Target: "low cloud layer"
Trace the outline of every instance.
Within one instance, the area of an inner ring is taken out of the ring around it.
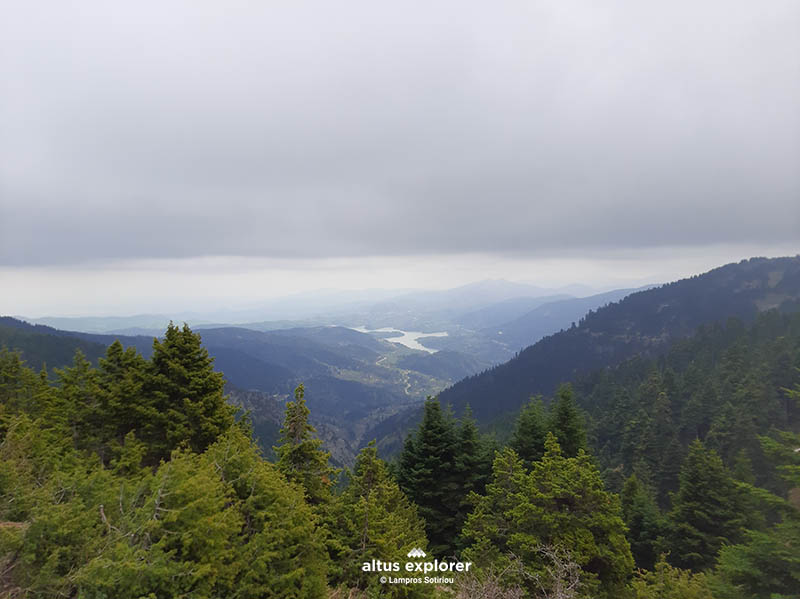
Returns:
[[[800,244],[800,4],[781,0],[760,5],[751,2],[595,3],[591,2],[423,3],[130,3],[16,3],[0,24],[0,266],[79,264],[90,260],[241,256],[303,258],[479,253],[548,257],[566,252],[715,244]]]

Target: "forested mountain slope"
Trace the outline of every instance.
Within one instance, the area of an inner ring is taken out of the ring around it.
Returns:
[[[14,348],[19,351],[30,368],[41,369],[44,365],[49,368],[70,364],[77,349],[83,352],[90,360],[95,361],[106,353],[106,346],[100,343],[82,340],[73,337],[52,335],[45,331],[50,328],[39,325],[35,326],[7,317],[0,317],[0,347]]]
[[[48,368],[64,366],[71,363],[76,349],[80,349],[88,358],[94,360],[105,354],[105,348],[119,338],[128,347],[134,347],[147,358],[152,352],[153,337],[143,336],[125,336],[87,333],[61,330],[46,325],[32,324],[7,316],[0,316],[0,345],[20,349],[29,365],[39,367],[46,362]]]
[[[479,420],[487,421],[505,412],[516,410],[534,393],[551,394],[558,384],[595,369],[616,364],[637,354],[650,355],[664,351],[672,341],[691,334],[701,324],[723,321],[732,316],[750,323],[759,312],[772,308],[787,311],[797,309],[800,296],[800,256],[773,259],[755,258],[715,269],[707,273],[634,294],[586,315],[577,326],[552,335],[525,349],[509,362],[463,380],[441,393],[441,401],[460,412],[468,403]]]
[[[759,315],[750,326],[733,317],[723,324],[702,325],[692,337],[677,341],[665,354],[653,359],[635,357],[615,367],[602,369],[580,378],[574,383],[578,402],[589,417],[590,442],[594,452],[606,467],[623,475],[635,474],[652,485],[661,504],[667,506],[670,492],[677,490],[677,469],[692,441],[699,439],[717,451],[727,467],[761,486],[774,489],[778,479],[777,473],[768,468],[758,437],[776,430],[800,432],[800,402],[792,392],[800,383],[800,311],[786,314],[771,310]]]
[[[544,303],[517,317],[498,324],[491,328],[486,328],[483,332],[492,338],[516,350],[526,347],[546,336],[554,333],[573,322],[577,322],[590,310],[597,309],[611,302],[618,301],[639,290],[635,289],[620,289],[581,298],[562,299]]]

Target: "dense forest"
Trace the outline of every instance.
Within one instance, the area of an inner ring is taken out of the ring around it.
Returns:
[[[285,406],[284,422],[270,462],[254,441],[248,416],[225,402],[223,377],[193,331],[171,325],[147,358],[116,341],[94,367],[81,353],[53,378],[27,367],[15,351],[0,352],[0,594],[10,597],[432,597],[760,598],[797,597],[800,590],[800,315],[768,311],[749,325],[739,321],[704,327],[657,359],[635,359],[562,385],[552,399],[535,397],[517,416],[505,444],[481,432],[468,410],[459,417],[436,399],[427,400],[421,424],[409,434],[398,458],[386,464],[372,443],[361,450],[352,470],[336,470],[311,425],[302,384]],[[428,583],[385,583],[364,565],[404,560],[411,549],[421,549],[438,562],[471,563],[471,568]]]

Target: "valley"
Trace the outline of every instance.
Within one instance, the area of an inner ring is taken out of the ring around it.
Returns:
[[[690,335],[698,325],[736,317],[748,320],[767,308],[792,309],[800,295],[800,269],[796,258],[754,260],[660,287],[618,290],[577,298],[492,280],[451,290],[400,295],[374,304],[343,304],[333,312],[306,312],[300,321],[259,321],[222,325],[204,321],[190,322],[226,379],[230,401],[249,410],[263,448],[269,452],[281,426],[283,407],[297,385],[303,382],[313,422],[336,464],[350,465],[359,448],[376,438],[380,452],[389,456],[399,450],[404,432],[417,421],[424,398],[437,395],[459,415],[468,404],[482,425],[489,428],[517,410],[532,393],[551,394],[557,385],[591,370],[615,365],[636,354],[655,356],[669,348],[672,341]],[[95,361],[115,338],[149,356],[156,329],[149,335],[126,335],[138,322],[152,324],[160,317],[144,316],[137,319],[107,319],[107,326],[127,325],[122,329],[97,332],[103,319],[29,319],[33,324],[7,317],[0,319],[0,344],[20,349],[32,367],[68,365],[76,348]],[[95,332],[51,328],[47,321],[68,327],[86,326]],[[545,294],[537,297],[515,297],[520,292]]]
[[[428,292],[403,292],[372,304],[353,301],[326,308],[308,300],[308,310],[294,313],[298,320],[263,320],[226,324],[195,316],[188,322],[200,335],[218,370],[225,374],[230,401],[249,409],[263,447],[269,452],[280,427],[283,406],[299,383],[304,383],[313,422],[337,464],[351,464],[358,449],[374,438],[386,455],[397,451],[402,435],[386,430],[402,422],[401,430],[414,422],[423,399],[436,395],[458,381],[509,360],[525,341],[524,331],[504,339],[495,335],[493,329],[525,316],[534,323],[528,344],[568,326],[579,315],[573,305],[595,307],[629,293],[625,290],[577,299],[567,294],[504,281],[487,281],[454,289]],[[0,343],[20,348],[31,366],[40,367],[46,362],[50,369],[68,364],[75,347],[94,360],[103,355],[104,347],[116,339],[149,357],[153,338],[164,334],[153,325],[170,322],[168,315],[144,315],[140,317],[0,319]],[[37,347],[59,342],[65,349],[46,360]]]

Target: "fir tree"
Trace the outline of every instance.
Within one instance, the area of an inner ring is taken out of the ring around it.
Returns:
[[[295,390],[295,400],[287,402],[285,420],[280,432],[279,445],[273,448],[278,458],[277,466],[287,479],[301,485],[305,491],[306,497],[310,504],[316,506],[327,503],[331,496],[331,489],[337,471],[329,465],[330,454],[322,450],[322,441],[314,436],[316,430],[308,421],[310,412],[304,400],[304,387],[301,383]]]
[[[105,358],[99,359],[99,378],[98,382],[99,406],[102,418],[97,424],[102,431],[102,445],[98,449],[101,459],[107,463],[113,452],[119,448],[128,434],[141,428],[143,420],[147,413],[143,400],[143,393],[147,364],[143,357],[133,348],[124,349],[120,341],[116,341],[109,346]]]
[[[716,594],[712,593],[711,583],[706,575],[701,573],[695,574],[689,571],[672,567],[662,558],[655,565],[653,571],[638,571],[632,583],[633,599],[719,599]]]
[[[314,508],[305,502],[303,489],[287,482],[276,466],[264,460],[256,443],[238,427],[232,428],[203,455],[204,463],[230,485],[229,502],[231,495],[243,521],[243,526],[236,541],[237,547],[233,557],[237,571],[234,587],[221,596],[240,596],[247,599],[256,599],[267,595],[278,597],[319,598],[327,596],[326,573],[330,565],[325,544],[328,533],[320,527]]]
[[[73,366],[62,369],[56,369],[58,380],[58,388],[54,402],[48,408],[47,417],[54,426],[63,428],[71,437],[75,447],[83,449],[96,449],[101,440],[100,429],[102,416],[99,401],[98,373],[80,350],[75,353]]]
[[[626,581],[633,568],[633,561],[627,540],[618,497],[605,491],[602,480],[590,457],[581,450],[576,457],[565,457],[553,435],[549,433],[544,456],[534,464],[531,472],[526,475],[520,459],[513,450],[507,449],[495,459],[492,482],[487,487],[487,495],[475,498],[475,508],[468,518],[464,532],[466,537],[473,540],[467,554],[481,565],[508,566],[507,554],[511,553],[521,559],[529,571],[528,585],[538,576],[547,574],[536,569],[542,564],[537,554],[542,546],[559,547],[569,552],[572,558],[583,570],[583,585],[586,593],[594,597],[613,598],[624,592]],[[531,592],[540,590],[531,585]]]
[[[673,506],[668,516],[670,523],[670,560],[677,566],[699,571],[711,567],[720,548],[725,544],[734,543],[740,538],[745,518],[741,512],[736,488],[733,479],[724,467],[716,451],[706,449],[700,441],[696,440],[690,446],[688,455],[681,470],[679,490],[673,499]]]
[[[708,448],[716,451],[723,460],[723,463],[731,463],[733,450],[739,440],[735,438],[735,430],[736,413],[732,404],[728,401],[720,408],[713,421],[708,434],[704,442]]]
[[[185,323],[182,329],[170,323],[165,333],[164,341],[154,340],[152,357],[148,365],[143,392],[149,403],[143,405],[139,412],[145,424],[144,438],[156,458],[166,458],[172,449],[184,445],[196,452],[201,452],[230,427],[234,420],[235,409],[227,404],[223,393],[224,381],[222,374],[214,371],[213,360],[201,343],[200,336],[193,333]]]
[[[737,480],[751,485],[755,485],[756,479],[754,474],[752,461],[749,456],[746,450],[740,449],[733,458],[733,463],[731,469],[732,476]]]
[[[237,597],[255,599],[262,597],[320,599],[326,595],[326,556],[321,533],[299,487],[288,483],[273,465],[262,459],[254,442],[238,427],[232,427],[202,454],[179,449],[156,468],[140,468],[141,444],[125,442],[120,464],[107,469],[95,458],[75,449],[70,431],[40,419],[34,422],[24,414],[10,418],[0,446],[0,549],[4,564],[2,583],[4,593],[49,597],[81,597],[131,599],[146,597]]]
[[[762,599],[769,599],[773,597],[793,597],[800,588],[800,450],[800,434],[776,431],[771,437],[761,437],[760,441],[773,466],[778,470],[790,489],[787,502],[782,502],[781,510],[784,514],[784,520],[772,528],[764,531],[749,530],[743,543],[724,547],[720,551],[716,574],[719,594],[723,599],[743,597]]]
[[[525,463],[526,467],[530,468],[532,463],[540,459],[544,453],[544,445],[548,429],[548,418],[540,395],[532,398],[518,416],[509,445]]]
[[[633,474],[625,483],[621,495],[622,515],[628,530],[627,535],[636,565],[640,568],[652,570],[659,556],[665,531],[665,521],[652,497]]]
[[[724,599],[744,597],[751,599],[770,599],[776,597],[797,597],[800,590],[800,511],[767,532],[747,531],[745,543],[721,547],[716,574],[718,596]]]
[[[454,421],[441,408],[437,398],[427,398],[423,419],[417,430],[407,438],[398,463],[398,483],[406,495],[418,506],[420,514],[426,522],[426,531],[432,553],[438,556],[449,556],[454,552],[460,528],[457,519],[463,493],[454,477],[454,471],[458,442]]]
[[[555,400],[550,412],[550,430],[555,436],[563,453],[567,457],[576,457],[579,451],[586,448],[586,433],[582,415],[575,402],[572,386],[567,384],[560,387],[557,392]]]
[[[395,596],[409,596],[409,590],[402,586],[384,588],[374,574],[362,572],[361,564],[372,560],[397,561],[404,557],[414,547],[423,549],[427,547],[423,522],[418,516],[416,507],[409,501],[389,474],[386,464],[378,458],[374,440],[358,454],[348,486],[336,501],[333,533],[341,541],[341,552],[335,564],[340,574],[336,582],[342,583],[347,587],[382,591],[381,595]]]
[[[457,446],[452,471],[452,477],[456,484],[455,488],[454,499],[458,501],[458,508],[456,512],[454,525],[456,530],[460,531],[466,518],[472,507],[468,498],[471,492],[482,494],[491,475],[492,459],[487,442],[481,436],[468,405],[459,421],[456,433],[456,440]],[[464,548],[459,537],[456,543],[458,549]]]
[[[40,416],[44,408],[50,401],[50,389],[45,368],[37,375],[31,368],[27,367],[19,352],[11,351],[4,347],[0,347],[0,420],[6,415],[24,413],[34,417]]]
[[[662,510],[668,509],[670,502],[670,497],[672,493],[677,492],[679,485],[680,469],[685,457],[685,450],[677,436],[673,436],[661,458],[657,474],[656,500],[659,506]]]
[[[516,525],[511,521],[513,510],[520,502],[520,498],[524,496],[527,484],[526,471],[523,462],[513,449],[507,447],[496,454],[492,468],[492,475],[483,495],[474,494],[469,497],[474,509],[468,516],[462,533],[469,546],[465,553],[468,558],[473,559],[481,568],[496,567],[502,569],[510,564],[508,556],[510,536]]]

